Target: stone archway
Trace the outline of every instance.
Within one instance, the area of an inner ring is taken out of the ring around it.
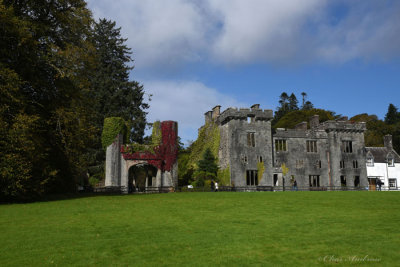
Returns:
[[[150,188],[155,186],[156,178],[158,170],[153,166],[149,164],[137,164],[131,166],[128,171],[128,188],[130,193],[137,192],[145,192],[150,186]]]

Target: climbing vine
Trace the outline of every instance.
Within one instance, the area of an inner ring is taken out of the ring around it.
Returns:
[[[210,149],[216,159],[218,159],[218,154],[220,143],[220,130],[217,124],[213,122],[208,122],[200,129],[198,135],[198,139],[192,144],[190,157],[188,165],[195,168],[202,155],[203,155],[207,148],[211,148]]]
[[[230,167],[228,164],[227,168],[218,170],[217,176],[219,183],[223,186],[230,186]]]
[[[258,162],[257,165],[258,172],[258,176],[259,184],[262,179],[263,175],[263,174],[265,170],[265,166],[263,162]]]
[[[153,123],[152,134],[152,144],[153,146],[157,146],[160,145],[162,140],[161,125],[160,121],[156,121]]]
[[[102,145],[104,150],[106,150],[108,146],[112,144],[118,134],[123,134],[125,138],[127,131],[127,129],[125,121],[122,118],[118,117],[109,117],[104,119],[104,123],[102,135]]]
[[[134,143],[129,145],[125,145],[121,146],[121,151],[125,160],[146,160],[150,164],[158,168],[166,171],[170,171],[177,159],[178,150],[177,141],[177,131],[175,122],[171,121],[165,121],[159,124],[160,126],[155,127],[159,129],[160,137],[156,137],[158,145],[155,145],[156,140],[150,145],[146,145]],[[158,136],[158,133],[155,134]]]

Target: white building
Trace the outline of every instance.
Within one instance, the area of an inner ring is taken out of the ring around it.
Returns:
[[[397,152],[393,149],[392,140],[392,136],[387,134],[384,138],[384,147],[366,147],[366,157],[367,173],[369,184],[370,190],[376,190],[378,178],[382,183],[382,190],[399,190],[400,186],[400,157]]]

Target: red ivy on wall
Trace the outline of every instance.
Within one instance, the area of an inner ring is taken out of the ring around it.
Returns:
[[[178,153],[177,134],[177,123],[173,121],[162,121],[161,124],[161,128],[162,140],[161,145],[154,148],[154,153],[147,151],[140,151],[132,153],[128,152],[124,145],[121,146],[120,150],[125,160],[140,160],[147,161],[151,165],[163,171],[170,171],[173,165],[177,160]]]

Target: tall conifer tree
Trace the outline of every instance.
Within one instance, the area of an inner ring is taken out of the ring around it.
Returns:
[[[150,106],[144,100],[144,90],[142,85],[135,81],[130,80],[129,76],[130,72],[133,68],[131,65],[133,61],[131,57],[131,49],[127,47],[125,43],[127,39],[122,38],[120,32],[120,28],[116,28],[116,23],[112,21],[104,19],[100,19],[95,25],[94,30],[94,45],[97,51],[99,58],[99,63],[96,69],[95,75],[92,79],[92,83],[95,88],[95,93],[94,98],[95,102],[94,107],[98,116],[97,123],[99,128],[101,128],[105,117],[116,116],[124,118],[130,125],[131,131],[130,137],[132,141],[142,142],[145,128],[147,123],[145,110]]]

